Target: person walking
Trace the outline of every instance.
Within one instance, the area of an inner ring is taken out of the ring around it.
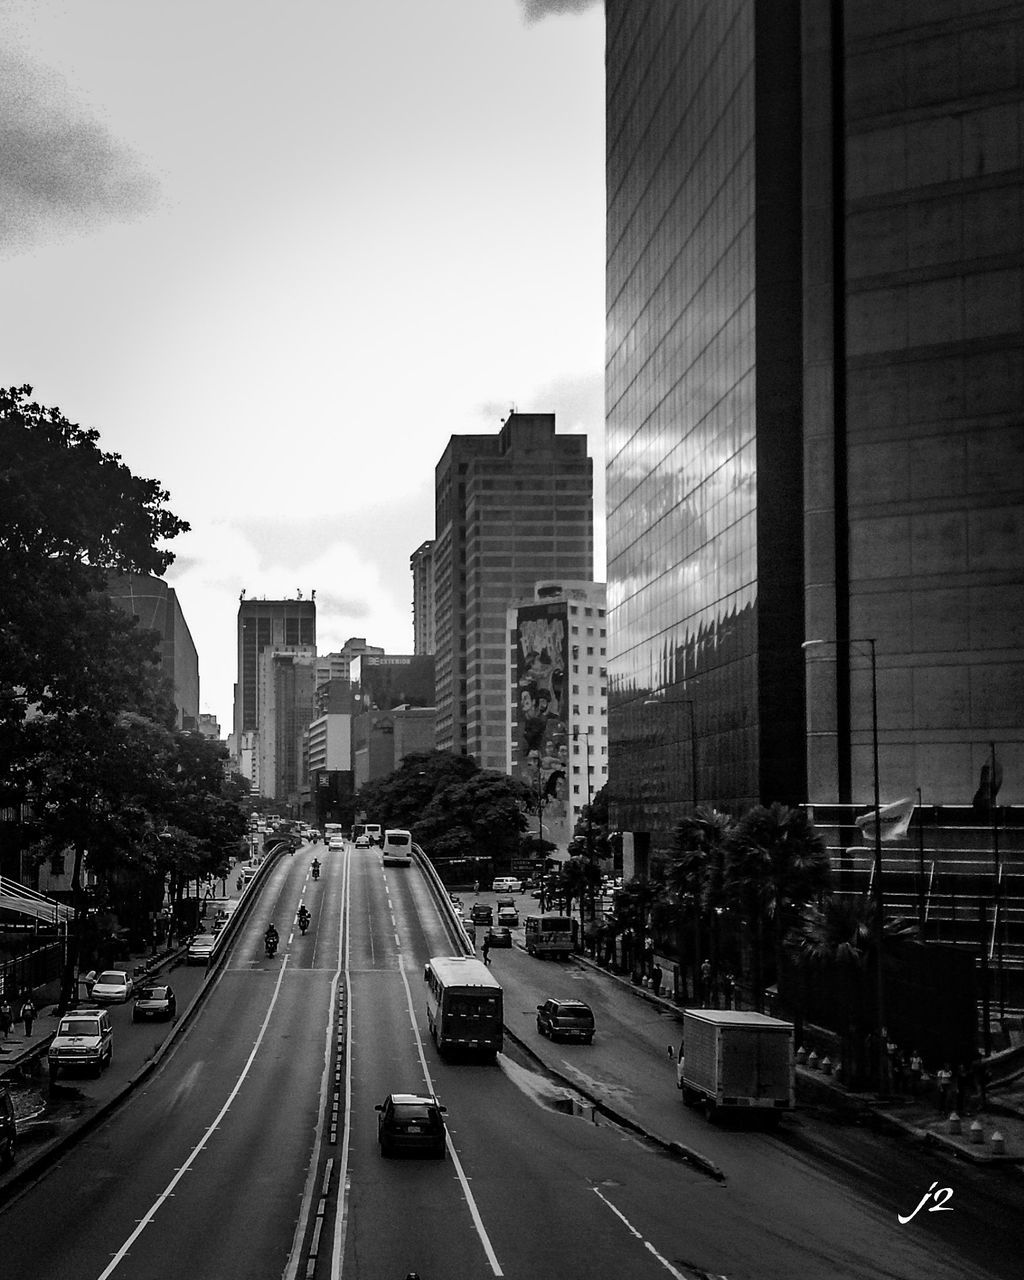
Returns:
[[[651,971],[651,990],[657,997],[660,993],[663,977],[663,969],[655,962]]]
[[[937,1101],[939,1111],[944,1114],[948,1114],[952,1109],[952,1096],[953,1074],[948,1062],[944,1062],[936,1075]]]
[[[31,996],[29,993],[26,997],[21,1007],[20,1016],[24,1024],[26,1038],[32,1035],[32,1028],[36,1015],[37,1011]]]
[[[483,960],[486,966],[490,966],[491,961],[489,956],[490,950],[490,942],[489,937],[485,936],[481,950]]]
[[[10,1031],[13,1024],[14,1018],[12,1007],[5,997],[0,1003],[0,1032],[6,1041],[9,1037]]]
[[[910,1086],[911,1092],[915,1097],[919,1095],[923,1072],[923,1061],[916,1047],[912,1052],[910,1057],[909,1068]]]

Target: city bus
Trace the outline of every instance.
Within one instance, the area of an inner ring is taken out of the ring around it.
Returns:
[[[382,848],[382,861],[383,865],[409,866],[412,861],[412,841],[411,834],[408,830],[398,829],[387,829],[384,834]]]
[[[430,959],[424,967],[427,1016],[431,1036],[440,1053],[456,1050],[471,1051],[493,1057],[501,1050],[503,1041],[503,1011],[502,988],[481,960],[465,956],[438,956]]]
[[[329,848],[331,837],[343,837],[343,828],[341,823],[325,823],[323,829],[323,835],[325,843]]]
[[[525,925],[525,947],[529,955],[552,956],[569,955],[573,952],[576,928],[576,922],[569,917],[552,915],[526,916]]]

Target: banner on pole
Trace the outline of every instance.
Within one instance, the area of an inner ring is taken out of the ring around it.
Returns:
[[[893,841],[903,838],[906,834],[915,808],[914,800],[908,797],[887,805],[880,806],[878,813],[882,842]],[[869,813],[862,815],[855,820],[865,839],[873,841],[875,839],[876,811],[872,809]]]

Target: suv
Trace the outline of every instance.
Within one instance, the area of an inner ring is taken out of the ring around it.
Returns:
[[[492,892],[499,893],[518,893],[522,891],[522,881],[514,877],[500,877],[493,880],[492,887]]]
[[[576,1040],[591,1044],[595,1033],[595,1026],[593,1013],[589,1006],[581,1001],[549,999],[537,1006],[537,1029],[542,1035],[546,1035],[553,1041],[557,1039]]]
[[[517,909],[513,906],[499,905],[497,915],[497,924],[506,926],[515,927],[519,926],[519,914]]]
[[[446,1110],[433,1095],[396,1094],[390,1094],[375,1108],[378,1113],[378,1141],[381,1155],[387,1157],[401,1151],[422,1151],[444,1160],[446,1152],[446,1128],[444,1117]]]
[[[471,919],[473,924],[483,924],[490,925],[493,921],[493,911],[491,906],[485,903],[475,902],[471,909]]]
[[[91,1069],[97,1077],[112,1059],[113,1033],[109,1014],[104,1010],[97,1008],[71,1010],[62,1017],[48,1050],[48,1062],[51,1081],[56,1079],[60,1068],[81,1067]]]

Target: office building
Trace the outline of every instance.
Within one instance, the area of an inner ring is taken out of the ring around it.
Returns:
[[[539,806],[530,823],[531,830],[552,843],[563,857],[585,810],[607,779],[608,724],[607,719],[605,586],[596,582],[538,582],[532,596],[509,607],[507,614],[508,649],[506,771],[531,787]]]
[[[410,565],[413,581],[413,603],[412,607],[414,639],[413,649],[415,654],[433,654],[435,650],[434,586],[433,572],[434,540],[427,540],[410,556]]]
[[[1007,799],[1020,801],[1024,780],[1021,730],[1024,496],[1022,488],[1022,67],[1017,55],[1024,5],[847,2],[843,5],[737,0],[700,4],[607,0],[608,592],[612,822],[666,849],[675,823],[699,801],[738,813],[755,802],[872,802],[872,695],[876,690],[882,800],[922,792],[937,803],[969,803],[991,740],[1002,755]]]
[[[303,758],[304,737],[314,716],[315,670],[316,656],[312,646],[283,646],[265,648],[258,660],[258,722],[257,743],[261,794],[286,806],[291,816],[297,816],[301,803],[300,788],[304,779]]]
[[[386,710],[399,705],[418,707],[433,707],[435,698],[434,657],[430,654],[413,655],[363,654],[352,661],[351,676],[355,690],[355,697],[360,710]]]
[[[177,728],[191,731],[199,728],[200,681],[198,654],[175,589],[159,578],[141,573],[115,573],[107,579],[107,594],[119,609],[137,618],[141,627],[155,632],[159,639],[160,666],[162,672],[171,680]]]
[[[592,467],[583,435],[556,435],[554,415],[512,413],[496,435],[453,436],[435,470],[434,600],[435,612],[437,748],[475,757],[482,768],[504,770],[507,763],[507,609],[510,602],[531,592],[536,581],[557,577],[589,581],[593,575],[593,534]]]
[[[284,649],[295,646],[316,647],[316,608],[314,599],[275,600],[247,599],[242,592],[237,617],[237,667],[238,675],[235,691],[233,724],[236,743],[241,747],[243,733],[258,728],[258,665],[261,654],[268,648]]]

